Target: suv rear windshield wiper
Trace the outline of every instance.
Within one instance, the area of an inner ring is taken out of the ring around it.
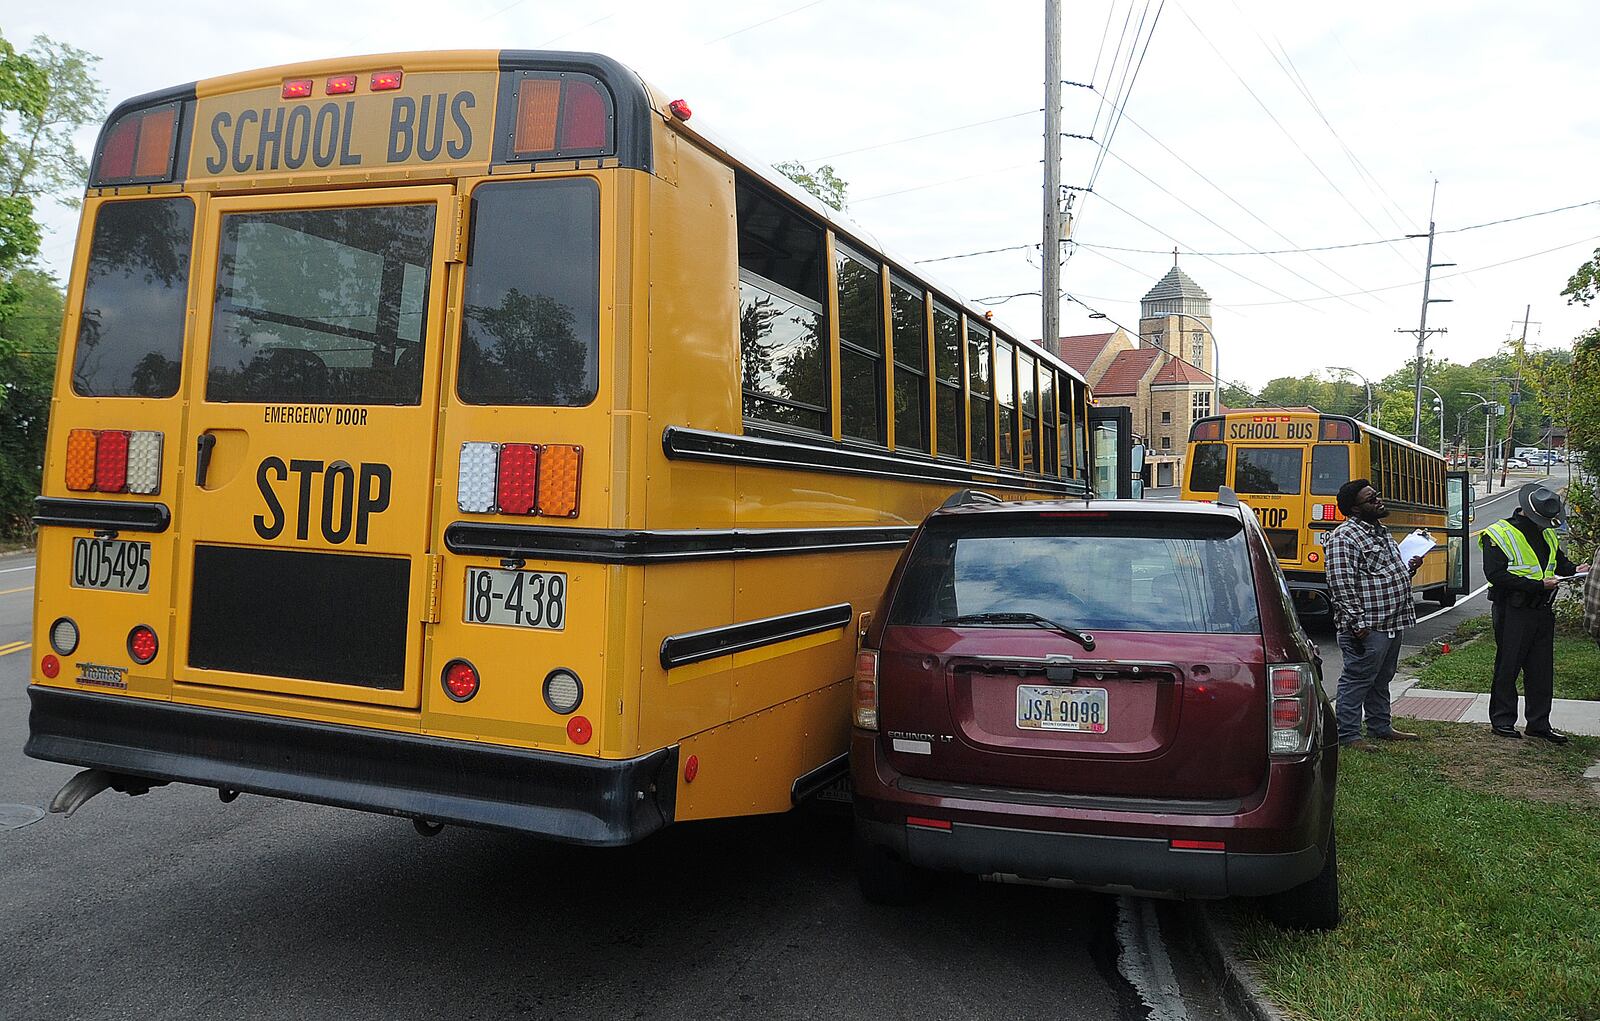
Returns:
[[[963,615],[944,619],[943,623],[947,625],[980,624],[1027,624],[1050,629],[1077,642],[1087,651],[1092,651],[1095,646],[1095,640],[1093,636],[1061,624],[1040,615],[1028,612],[988,612]]]

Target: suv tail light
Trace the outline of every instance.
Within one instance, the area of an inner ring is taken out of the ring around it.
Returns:
[[[1273,756],[1294,757],[1306,754],[1310,749],[1318,714],[1317,672],[1311,664],[1276,664],[1268,667],[1271,696],[1270,751]]]
[[[878,676],[879,654],[877,650],[863,649],[857,652],[853,686],[854,694],[854,723],[859,728],[876,732],[878,728]]]

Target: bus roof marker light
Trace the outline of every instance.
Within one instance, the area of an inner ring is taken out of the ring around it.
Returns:
[[[692,115],[692,110],[685,100],[681,99],[675,99],[669,103],[668,108],[672,115],[681,121],[686,121],[690,119]]]
[[[326,79],[325,89],[326,95],[337,95],[350,94],[356,91],[358,80],[358,76],[352,74],[335,76]]]
[[[310,79],[293,79],[284,81],[282,88],[282,98],[287,99],[307,98],[312,96],[314,91],[314,81]]]
[[[398,90],[402,87],[403,75],[403,70],[391,70],[390,71],[376,72],[371,75],[370,88],[373,92]]]
[[[490,513],[494,512],[497,482],[498,444],[490,442],[464,442],[461,447],[458,477],[458,508],[466,513]]]

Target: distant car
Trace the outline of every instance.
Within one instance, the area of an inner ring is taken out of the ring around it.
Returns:
[[[903,554],[864,638],[856,666],[851,769],[855,794],[857,874],[865,898],[900,903],[921,895],[929,870],[1183,898],[1266,896],[1269,915],[1287,928],[1332,929],[1340,918],[1333,812],[1338,753],[1336,721],[1321,687],[1317,650],[1300,628],[1276,557],[1254,516],[1224,486],[1216,503],[1103,501],[1001,503],[981,494],[959,494],[926,519]]]
[[[1529,463],[1521,458],[1514,457],[1507,459],[1504,463],[1504,467],[1508,470],[1524,470],[1529,467]]]

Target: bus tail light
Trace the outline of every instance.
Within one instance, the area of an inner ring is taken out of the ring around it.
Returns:
[[[558,668],[550,672],[545,678],[542,689],[543,698],[550,710],[560,715],[569,715],[577,710],[582,700],[583,694],[581,681],[573,671],[563,668]]]
[[[143,665],[150,663],[155,657],[158,649],[156,632],[149,626],[141,624],[136,626],[128,633],[127,648],[131,658],[138,664]]]
[[[1273,756],[1291,757],[1303,755],[1309,750],[1317,714],[1316,670],[1309,664],[1276,664],[1268,667],[1271,696],[1270,751]]]
[[[1328,503],[1326,504],[1313,504],[1311,510],[1311,518],[1315,521],[1329,521],[1338,522],[1344,520],[1344,515],[1340,512],[1336,503]]]
[[[442,685],[448,697],[455,702],[467,702],[477,694],[479,687],[479,677],[474,666],[463,659],[454,659],[446,664],[441,676]]]
[[[163,435],[160,431],[148,431],[72,429],[68,435],[64,484],[73,492],[132,493],[142,495],[154,495],[160,492],[161,458]]]
[[[576,517],[579,507],[579,493],[582,446],[561,444],[543,446],[539,465],[538,494],[538,512],[541,516],[558,517]]]
[[[876,731],[878,727],[878,681],[879,651],[871,649],[862,649],[857,652],[853,684],[854,692],[854,721],[856,726],[864,730]]]
[[[539,480],[540,451],[536,445],[523,443],[506,443],[499,448],[496,491],[496,501],[502,514],[531,514],[535,506]]]
[[[52,623],[48,633],[48,639],[51,646],[59,655],[71,655],[76,649],[80,640],[79,628],[72,619],[67,617],[60,617]]]
[[[458,508],[465,513],[493,513],[575,518],[579,512],[582,446],[566,444],[468,442],[461,446],[458,480]]]

